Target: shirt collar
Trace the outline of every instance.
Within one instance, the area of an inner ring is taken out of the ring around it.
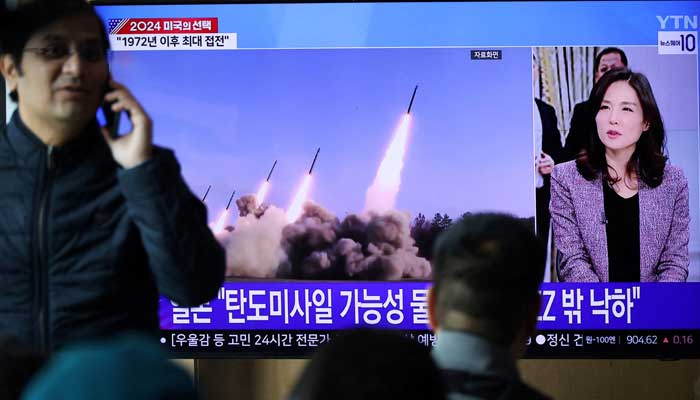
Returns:
[[[15,111],[7,127],[7,137],[10,144],[19,157],[25,158],[38,151],[45,151],[49,147],[42,142],[36,134],[30,130],[22,120],[18,110]],[[59,147],[55,147],[53,151],[54,159],[60,163],[71,163],[79,160],[83,158],[90,147],[101,140],[104,140],[100,136],[97,121],[93,120],[86,128],[84,132],[77,136],[74,140]]]

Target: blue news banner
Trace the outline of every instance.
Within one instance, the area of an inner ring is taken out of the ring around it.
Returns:
[[[427,346],[433,346],[437,338],[429,331],[427,301],[429,282],[326,282],[304,281],[243,281],[225,283],[215,299],[198,307],[184,308],[162,297],[160,301],[161,344],[174,353],[210,356],[305,356],[344,329],[367,327],[397,330]],[[632,356],[653,357],[664,354],[685,357],[699,352],[700,314],[700,283],[621,283],[599,284],[545,283],[541,285],[542,305],[538,318],[537,333],[528,339],[526,356]]]

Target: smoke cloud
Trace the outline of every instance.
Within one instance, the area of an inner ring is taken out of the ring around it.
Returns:
[[[282,230],[282,247],[288,257],[280,267],[280,275],[285,277],[309,279],[342,279],[395,280],[407,278],[428,278],[432,275],[430,263],[424,258],[417,256],[418,250],[413,239],[410,235],[409,215],[394,210],[380,213],[350,214],[341,222],[333,215],[318,205],[306,202],[302,215],[296,222],[288,225]]]
[[[255,202],[255,196],[251,195],[237,200],[241,217],[235,222],[233,232],[220,234],[217,237],[226,250],[226,276],[233,277],[264,278],[274,278],[277,274],[278,266],[287,257],[280,246],[283,228],[287,224],[285,212],[275,206],[256,207],[252,208],[248,197],[253,199],[253,207]]]
[[[264,203],[258,206],[256,196],[252,194],[248,194],[243,196],[236,200],[236,205],[239,211],[239,216],[244,217],[250,214],[256,215],[254,217],[260,218],[265,212],[268,207],[268,205]]]
[[[382,213],[369,212],[348,215],[341,221],[334,215],[315,203],[306,202],[301,216],[296,222],[289,224],[284,211],[274,206],[256,206],[255,195],[246,195],[236,201],[240,217],[235,223],[232,231],[219,233],[217,237],[226,250],[227,267],[226,275],[230,277],[346,280],[351,279],[372,280],[426,279],[431,277],[431,266],[428,260],[418,256],[418,249],[410,234],[409,215],[395,210]]]

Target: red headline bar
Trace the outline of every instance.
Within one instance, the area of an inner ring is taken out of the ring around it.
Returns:
[[[198,33],[218,33],[218,18],[125,18],[125,19],[110,21],[110,34],[176,34],[185,33],[189,34]]]

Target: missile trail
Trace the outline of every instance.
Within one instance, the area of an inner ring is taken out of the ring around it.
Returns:
[[[211,185],[209,185],[201,201],[204,202],[207,196],[208,195],[211,188]]]

